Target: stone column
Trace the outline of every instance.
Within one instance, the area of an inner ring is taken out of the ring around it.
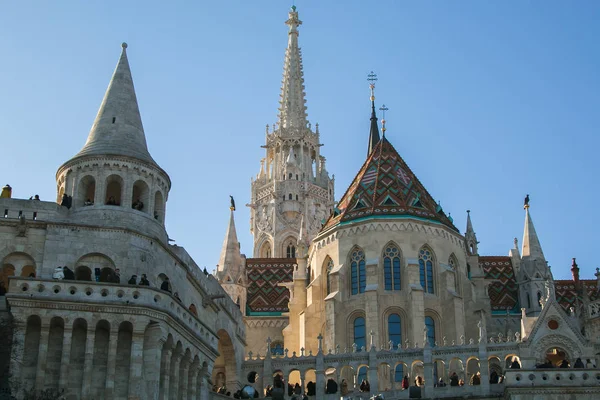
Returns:
[[[410,307],[408,311],[411,326],[409,330],[409,340],[412,348],[417,343],[423,346],[423,331],[425,327],[424,316],[424,291],[420,284],[418,259],[414,258],[409,258],[407,262],[409,280],[409,284],[411,289],[410,296]]]
[[[94,205],[104,205],[106,198],[106,176],[99,170],[95,175],[96,182],[95,187],[95,192],[93,202],[94,200]]]
[[[489,376],[489,366],[487,348],[486,337],[486,333],[485,329],[481,329],[481,325],[480,328],[481,335],[479,343],[479,360],[480,380],[481,394],[485,394],[489,393],[490,389]]]
[[[178,400],[179,398],[178,392],[179,386],[179,368],[182,356],[180,352],[173,352],[171,359],[170,372],[169,397],[170,400]]]
[[[162,383],[159,395],[160,400],[169,400],[170,376],[170,371],[172,352],[172,348],[163,348],[162,352],[161,363],[160,382]]]
[[[105,399],[112,399],[114,396],[115,381],[116,361],[117,354],[118,332],[118,325],[116,326],[111,326],[111,330],[109,340],[108,354],[107,365],[106,382],[106,386]]]
[[[183,357],[180,363],[179,374],[179,378],[180,382],[179,387],[178,399],[184,399],[184,400],[188,398],[188,376],[190,363],[189,362],[189,356],[187,355]]]
[[[434,392],[434,376],[433,370],[434,366],[432,361],[432,357],[431,346],[426,342],[423,352],[424,378],[423,376],[425,385],[423,389],[423,398],[433,398]],[[426,335],[426,331],[424,331],[424,335]]]
[[[372,342],[374,346],[377,346],[377,338],[380,338],[380,326],[379,321],[380,317],[377,291],[380,273],[378,266],[379,262],[379,258],[374,258],[366,260],[366,267],[367,279],[364,297],[365,301],[366,333],[371,332],[376,341]],[[370,351],[371,347],[371,344],[368,337],[366,339],[366,351]]]
[[[369,369],[367,374],[370,387],[370,393],[377,393],[379,388],[378,379],[378,365],[375,348],[372,346],[369,352]]]
[[[159,324],[154,324],[146,328],[146,336],[144,338],[142,364],[143,362],[142,375],[142,380],[144,387],[143,393],[144,393],[146,399],[151,400],[158,399],[160,390],[161,370],[161,359],[162,349],[164,342],[160,339],[162,335],[161,329]]]
[[[61,360],[60,374],[59,381],[59,390],[64,390],[66,394],[68,390],[68,374],[69,368],[71,347],[72,337],[72,329],[65,323],[63,343],[62,349]]]
[[[145,389],[142,377],[143,363],[143,352],[144,330],[134,329],[132,335],[130,368],[129,389],[129,400],[140,399],[148,398],[144,395]]]
[[[10,380],[11,385],[16,386],[20,384],[21,374],[21,368],[23,361],[24,346],[19,346],[13,345],[11,349],[11,355],[10,370],[12,373]],[[26,316],[24,319],[22,315],[14,313],[14,317],[13,343],[24,343],[26,327],[26,323],[17,321],[26,321]]]
[[[45,376],[46,370],[46,364],[49,339],[50,321],[46,320],[42,320],[39,347],[35,387],[38,391],[44,389]]]
[[[208,372],[207,368],[202,368],[200,371],[198,379],[200,387],[200,391],[199,396],[196,397],[200,400],[209,400],[209,396],[210,390],[207,378],[208,378]]]
[[[190,365],[188,375],[188,385],[189,389],[187,399],[192,400],[196,400],[198,397],[198,380],[199,364],[199,360],[196,358],[195,362]]]
[[[82,398],[88,398],[91,393],[91,382],[93,367],[93,360],[95,341],[95,326],[92,320],[88,327],[86,338],[85,356],[83,378],[82,394]]]

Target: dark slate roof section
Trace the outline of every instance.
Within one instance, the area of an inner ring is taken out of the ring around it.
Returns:
[[[252,313],[277,313],[288,312],[289,290],[285,287],[279,286],[278,283],[288,282],[292,282],[294,269],[297,265],[296,259],[284,258],[250,258],[246,260],[246,272],[248,280],[248,298],[247,302],[248,310]]]
[[[516,279],[510,256],[479,256],[479,266],[483,269],[486,279],[495,281],[488,287],[488,292],[490,299],[492,312],[497,312],[504,311],[508,308],[512,311],[519,311],[518,292],[518,287],[516,283]]]
[[[376,146],[380,139],[379,131],[377,122],[378,120],[376,114],[374,100],[372,100],[372,113],[370,119],[371,123],[370,126],[369,143],[367,157],[369,156]]]

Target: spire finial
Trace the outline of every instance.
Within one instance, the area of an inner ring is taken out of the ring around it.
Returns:
[[[377,144],[380,140],[379,131],[378,127],[374,101],[375,99],[374,93],[375,83],[378,79],[376,74],[372,70],[368,75],[367,79],[370,83],[369,85],[371,92],[370,98],[372,107],[372,111],[370,119],[371,123],[370,131],[369,144],[367,156],[369,156]]]
[[[229,198],[230,196],[230,209],[231,211],[235,211],[236,210],[235,203],[233,196],[230,195]]]
[[[385,112],[389,110],[390,109],[386,107],[384,103],[380,108],[378,109],[382,111],[382,135],[385,136],[386,129],[385,125],[386,123],[385,116]]]
[[[527,194],[524,200],[524,208],[527,209],[529,208],[529,203],[530,199],[529,198],[529,194]]]
[[[370,99],[373,103],[375,99],[374,92],[375,86],[375,82],[378,80],[377,75],[372,70],[368,75],[368,76],[367,80],[370,82],[369,86],[371,91],[371,95]]]
[[[123,42],[122,44],[122,48],[125,49],[127,49],[128,46],[126,42]]]

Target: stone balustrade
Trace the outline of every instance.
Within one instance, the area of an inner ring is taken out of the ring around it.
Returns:
[[[135,285],[129,285],[88,281],[52,280],[34,278],[10,277],[9,290],[6,298],[17,300],[21,298],[54,302],[102,303],[106,305],[116,305],[130,307],[144,307],[165,313],[190,330],[207,345],[217,352],[218,347],[218,335],[213,330],[169,293],[152,287]]]
[[[591,386],[596,387],[600,386],[600,370],[596,369],[584,369],[559,368],[555,369],[541,369],[527,370],[523,369],[517,370],[507,370],[505,374],[505,385],[509,387],[572,387]]]

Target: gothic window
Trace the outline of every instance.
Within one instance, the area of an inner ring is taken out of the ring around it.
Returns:
[[[401,363],[400,363],[396,365],[394,375],[394,381],[397,382],[402,382],[403,376],[404,378],[404,373],[403,369],[404,365]]]
[[[292,173],[289,173],[289,178],[291,181],[292,177]]]
[[[296,256],[296,249],[293,243],[290,242],[287,247],[286,252],[287,259],[288,258],[295,258]]]
[[[420,281],[422,288],[428,293],[434,293],[433,270],[433,259],[431,251],[428,248],[424,247],[419,251],[419,259]]]
[[[333,268],[334,264],[332,259],[328,257],[326,261],[325,271],[326,277],[326,293],[328,296],[331,292],[331,278],[330,274]]]
[[[394,348],[397,348],[398,344],[402,343],[401,323],[401,319],[399,315],[394,313],[388,316],[388,332],[389,340],[393,342]]]
[[[351,291],[352,295],[360,293],[364,293],[366,286],[366,273],[365,258],[363,250],[356,248],[351,252]]]
[[[284,352],[283,343],[279,342],[274,342],[272,343],[271,344],[271,354],[275,356],[280,355],[284,355]]]
[[[454,256],[455,255],[451,255],[448,262],[453,273],[454,284],[454,288],[456,293],[459,293],[458,277],[457,272],[457,268],[458,264]]]
[[[292,197],[293,199],[291,192],[288,197],[290,201],[291,199],[292,201]]]
[[[435,336],[435,322],[433,318],[429,316],[425,316],[425,325],[427,332],[427,338],[429,343],[431,347],[435,346],[436,337]]]
[[[391,244],[385,249],[383,258],[384,264],[384,270],[385,290],[400,290],[401,288],[400,256],[399,249],[395,244]]]
[[[356,344],[358,350],[362,349],[362,347],[366,347],[366,333],[365,318],[359,317],[354,320],[353,326],[354,338],[354,344]]]

